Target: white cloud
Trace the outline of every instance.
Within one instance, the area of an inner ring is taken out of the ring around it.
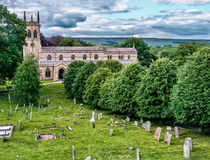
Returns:
[[[152,0],[157,3],[169,4],[184,5],[199,5],[210,4],[210,0]]]

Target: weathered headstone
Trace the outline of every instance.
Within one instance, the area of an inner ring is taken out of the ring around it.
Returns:
[[[142,116],[140,121],[143,125],[143,119]]]
[[[26,120],[28,117],[28,110],[26,109],[25,116]]]
[[[129,117],[128,117],[126,117],[126,121],[128,121],[129,123],[130,119]]]
[[[91,156],[87,156],[89,157],[85,158],[85,160],[91,160]]]
[[[136,148],[134,147],[128,147],[129,150],[134,150]]]
[[[112,137],[113,133],[113,125],[110,125],[110,134]]]
[[[76,159],[74,146],[72,146],[72,156],[73,160],[75,160]]]
[[[149,121],[146,122],[146,128],[144,129],[148,132],[150,132],[151,126],[151,122]]]
[[[191,151],[189,143],[184,143],[183,150],[183,154],[184,158],[191,158]]]
[[[138,121],[134,121],[134,125],[138,127]]]
[[[178,138],[179,138],[179,132],[178,127],[175,127],[175,137]]]
[[[32,121],[32,112],[31,110],[30,117],[30,121]]]
[[[136,153],[137,155],[137,160],[140,160],[141,159],[140,154],[140,150],[138,148]]]
[[[22,122],[22,120],[19,120],[19,130],[21,130]]]
[[[164,142],[167,143],[169,146],[171,144],[172,134],[171,134],[168,132],[167,131],[165,137]]]
[[[162,129],[161,129],[159,126],[156,130],[154,137],[154,140],[159,141],[160,139]]]
[[[23,113],[25,109],[25,103],[23,106]]]
[[[166,130],[171,131],[172,129],[169,125],[168,127],[167,125]]]
[[[185,142],[187,145],[188,143],[191,151],[193,150],[193,143],[192,138],[188,137],[186,139],[185,137]]]

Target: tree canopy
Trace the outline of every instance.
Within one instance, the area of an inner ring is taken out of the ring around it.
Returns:
[[[12,79],[14,76],[14,74],[18,65],[22,60],[22,50],[25,43],[26,34],[25,30],[26,26],[25,22],[18,18],[17,19],[17,15],[13,14],[10,13],[5,6],[1,5],[0,6],[0,56],[0,79],[4,79],[7,78]]]
[[[143,40],[144,39],[139,38],[135,38],[133,37],[131,38],[127,38],[124,43],[120,44],[120,47],[135,47],[138,53],[138,57],[137,55],[138,60],[141,64],[141,65],[145,66],[149,66],[152,61],[156,59],[156,56],[152,54],[149,52],[150,48],[148,46]]]
[[[171,101],[170,106],[174,114],[175,119],[177,123],[196,125],[203,126],[209,126],[210,122],[210,97],[209,99],[210,91],[210,74],[209,70],[210,66],[210,48],[204,48],[200,49],[188,58],[187,62],[178,70],[177,80],[177,84],[173,87],[173,93],[171,97]]]
[[[74,81],[78,73],[78,72],[80,69],[85,63],[84,61],[75,61],[71,63],[68,66],[66,73],[64,75],[64,83],[65,91],[67,95],[68,98],[74,98],[74,96],[73,89],[72,91]]]
[[[96,107],[98,106],[98,102],[100,98],[100,93],[99,95],[100,87],[105,81],[108,77],[112,76],[112,73],[110,69],[106,68],[99,68],[90,76],[89,77],[86,82],[84,95],[83,96],[83,101],[88,104],[92,105],[92,107]]]
[[[38,63],[34,56],[27,56],[20,66],[17,69],[17,71],[14,78],[15,87],[15,91],[14,94],[17,101],[23,104],[27,104],[31,103],[36,104],[38,103],[40,93],[39,91],[41,87],[40,86],[39,74],[40,75],[38,68]]]
[[[90,63],[87,63],[79,69],[75,79],[72,86],[72,91],[74,96],[77,100],[82,101],[82,97],[84,94],[85,89],[86,81],[89,77],[91,75],[92,75],[97,68],[95,64],[92,62],[88,62]]]
[[[168,106],[170,101],[170,96],[172,88],[176,82],[176,66],[175,62],[168,60],[170,59],[162,58],[164,59],[159,59],[151,64],[141,82],[138,90],[136,93],[135,97],[139,107],[138,110],[137,114],[141,117],[150,118],[166,118],[170,117],[170,110]]]

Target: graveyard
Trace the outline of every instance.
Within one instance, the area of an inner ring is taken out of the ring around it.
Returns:
[[[137,160],[135,159],[149,160],[157,159],[178,160],[185,159],[183,156],[183,146],[186,138],[190,137],[193,142],[191,154],[191,159],[198,160],[205,160],[210,158],[210,137],[201,133],[192,131],[179,127],[176,128],[177,133],[175,137],[175,130],[174,126],[166,126],[158,122],[143,120],[143,126],[140,119],[131,119],[125,115],[120,115],[114,114],[108,111],[98,110],[91,109],[91,106],[85,105],[75,102],[71,99],[66,99],[63,84],[53,84],[51,85],[44,85],[41,90],[41,104],[37,106],[17,106],[11,95],[11,108],[8,102],[8,96],[7,92],[0,92],[0,125],[14,125],[11,137],[4,137],[0,139],[0,160],[6,160],[19,159],[19,160],[42,159],[70,160],[75,158],[77,160],[83,160],[88,157],[92,159],[101,160]],[[4,90],[4,86],[1,86],[0,91]],[[151,123],[151,127],[148,128],[148,123]],[[165,137],[166,133],[170,135]]]

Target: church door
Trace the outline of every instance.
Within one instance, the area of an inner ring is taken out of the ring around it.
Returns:
[[[58,74],[59,74],[58,76],[60,81],[61,80],[63,79],[64,71],[63,69],[60,69]]]

